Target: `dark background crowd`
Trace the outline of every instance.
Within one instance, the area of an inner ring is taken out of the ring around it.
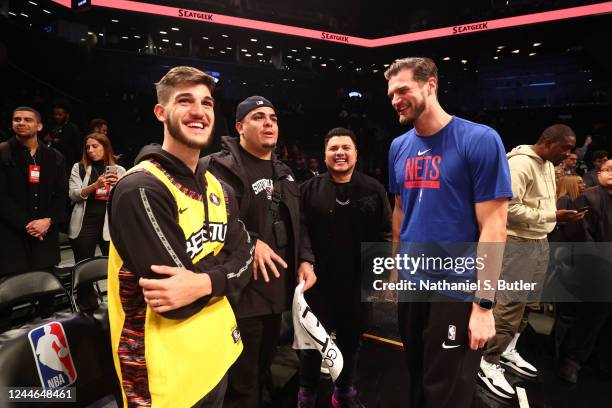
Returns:
[[[155,103],[154,83],[172,66],[189,65],[206,70],[218,79],[215,97],[215,126],[212,143],[202,156],[219,150],[222,135],[237,135],[234,126],[236,105],[248,95],[261,95],[273,101],[278,118],[280,140],[275,153],[290,167],[298,181],[304,181],[325,171],[323,163],[323,138],[333,127],[344,127],[356,133],[359,169],[387,186],[387,155],[392,140],[409,129],[400,126],[386,94],[385,67],[396,58],[412,55],[432,56],[440,68],[439,99],[450,113],[493,127],[500,135],[507,151],[520,144],[532,144],[546,126],[557,122],[569,125],[576,133],[576,150],[556,169],[558,209],[579,209],[587,194],[599,186],[602,166],[611,158],[612,63],[605,38],[610,38],[610,15],[510,29],[369,50],[247,30],[95,9],[78,14],[49,2],[0,1],[0,143],[13,137],[12,121],[14,108],[28,105],[41,113],[43,126],[38,141],[63,153],[66,184],[74,164],[83,160],[87,135],[101,132],[109,137],[117,164],[129,169],[142,146],[162,141],[162,127],[151,112]],[[382,12],[386,8],[363,5],[372,13],[357,13],[356,5],[342,20],[330,2],[319,2],[317,11],[292,12],[293,1],[278,8],[274,1],[257,2],[231,0],[183,2],[194,8],[300,25],[312,25],[325,30],[377,37],[534,12],[550,9],[548,1],[487,2],[451,12],[435,1],[429,10],[410,14]],[[550,241],[577,241],[585,238],[562,225],[549,236]],[[73,205],[65,195],[65,216],[57,228],[66,233]],[[561,323],[571,327],[576,310],[560,310],[561,315]],[[612,208],[597,222],[612,223]],[[584,2],[564,1],[555,8],[574,6]],[[600,333],[611,332],[609,317],[606,324]],[[612,225],[605,225],[604,230],[612,232]]]

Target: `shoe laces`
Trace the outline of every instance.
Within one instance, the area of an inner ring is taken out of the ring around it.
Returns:
[[[500,365],[502,364],[496,364],[485,362],[486,365],[487,363],[487,371],[491,373],[494,376],[502,375],[505,371],[505,369]]]
[[[523,362],[525,361],[516,349],[517,348],[514,348],[510,350],[505,352],[504,355],[505,356],[509,356],[512,358],[521,362]]]

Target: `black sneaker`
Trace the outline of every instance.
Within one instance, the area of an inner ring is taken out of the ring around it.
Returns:
[[[577,384],[577,379],[578,373],[580,369],[580,364],[570,359],[565,358],[562,362],[558,367],[556,372],[559,377],[564,380],[572,384]]]

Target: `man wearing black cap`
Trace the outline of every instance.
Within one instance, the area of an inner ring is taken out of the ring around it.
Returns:
[[[256,239],[255,258],[253,264],[253,278],[234,307],[243,341],[244,351],[229,372],[229,383],[224,406],[246,408],[261,406],[261,392],[264,376],[268,371],[280,331],[281,313],[289,309],[291,289],[295,283],[293,274],[296,269],[298,281],[306,280],[305,289],[311,288],[316,279],[313,268],[314,260],[307,237],[301,237],[299,191],[291,170],[273,154],[278,138],[277,116],[272,103],[262,96],[251,96],[239,104],[236,110],[236,128],[240,138],[222,137],[222,151],[202,159],[210,172],[233,187],[239,202],[240,216],[252,237]]]

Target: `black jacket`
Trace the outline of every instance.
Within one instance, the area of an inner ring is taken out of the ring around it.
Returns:
[[[223,149],[219,152],[205,157],[199,160],[213,174],[230,185],[234,190],[239,203],[240,214],[246,214],[253,196],[251,188],[241,162],[239,150],[239,138],[224,136],[221,143]],[[282,193],[281,202],[289,213],[291,224],[289,230],[293,232],[290,237],[290,246],[293,251],[293,259],[286,259],[289,268],[297,268],[302,260],[314,263],[314,257],[310,248],[310,243],[307,236],[303,236],[301,227],[300,212],[299,189],[290,168],[274,155],[272,161],[273,168],[277,179],[281,184]],[[247,305],[242,303],[236,312],[239,317],[254,316],[267,313],[272,309],[276,312],[283,310],[289,305],[276,304],[277,299],[270,298],[274,292],[269,290],[274,283],[274,276],[268,284],[262,278],[251,282],[244,291],[255,290],[267,297],[267,304],[254,304],[249,301]],[[257,234],[253,233],[247,224],[247,229],[252,237],[258,238]]]
[[[304,221],[316,261],[316,271],[319,284],[331,283],[331,278],[334,272],[330,267],[332,258],[350,256],[357,257],[356,264],[360,264],[361,242],[372,242],[391,241],[391,211],[388,199],[383,185],[376,180],[356,170],[352,175],[351,186],[348,198],[351,204],[351,218],[354,235],[345,237],[353,242],[353,254],[339,254],[334,251],[334,246],[332,242],[332,229],[336,197],[335,186],[328,172],[308,180],[300,186],[302,208]]]
[[[44,268],[50,268],[58,263],[60,259],[59,236],[59,225],[66,221],[67,183],[64,157],[58,151],[39,142],[38,152],[40,156],[41,176],[40,175],[38,215],[30,213],[30,196],[29,167],[24,154],[25,147],[14,137],[1,144],[0,185],[0,259],[0,275],[14,274]],[[52,223],[42,242],[26,233],[26,226],[31,220],[51,217]]]
[[[580,241],[583,237],[582,225],[578,222],[574,223],[557,223],[552,232],[548,234],[548,240],[551,242],[567,242]],[[576,210],[575,204],[571,199],[569,195],[565,195],[557,200],[557,210]]]
[[[583,180],[587,188],[589,187],[598,186],[599,184],[598,175],[598,171],[595,169],[589,171],[583,176]]]
[[[250,264],[252,260],[253,244],[238,217],[237,205],[231,187],[221,181],[224,193],[228,202],[228,224],[223,248],[217,256],[210,255],[193,265],[187,250],[187,245],[184,233],[178,223],[178,210],[176,202],[168,188],[154,176],[145,172],[137,171],[122,177],[113,190],[108,209],[111,240],[126,267],[132,272],[143,277],[152,278],[167,278],[167,275],[157,275],[150,270],[151,265],[162,265],[173,266],[177,265],[159,238],[148,216],[140,196],[144,192],[150,205],[152,213],[167,241],[186,269],[196,272],[206,272],[210,276],[212,284],[212,296],[227,296],[232,303],[251,278]],[[149,159],[155,159],[173,178],[184,189],[206,196],[205,168],[199,165],[195,174],[181,161],[157,145],[150,145],[143,148],[136,159],[136,163]],[[209,295],[185,307],[163,315],[172,318],[183,318],[196,313],[209,302]],[[228,275],[246,267],[249,269],[238,277],[229,279]]]
[[[64,156],[67,163],[74,163],[80,161],[81,158],[83,141],[78,127],[72,121],[68,121],[65,123],[54,127],[49,133],[53,139],[58,139],[57,142],[52,141],[51,146],[61,152]]]
[[[575,200],[575,208],[581,208],[586,206],[590,207],[582,222],[584,229],[584,240],[598,242],[612,242],[612,191],[599,187],[586,191]]]

